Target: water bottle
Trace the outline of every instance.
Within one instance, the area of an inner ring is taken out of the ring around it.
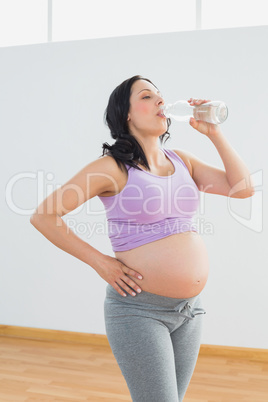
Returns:
[[[197,120],[199,120],[214,124],[220,124],[224,122],[227,118],[228,114],[228,109],[225,103],[221,101],[213,101],[204,103],[200,105],[191,106],[186,100],[180,100],[172,104],[169,104],[161,106],[162,112],[167,118],[173,118],[180,122],[189,122],[190,117],[193,117]]]

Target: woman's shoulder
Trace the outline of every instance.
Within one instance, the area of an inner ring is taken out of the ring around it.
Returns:
[[[94,162],[97,162],[99,167],[99,172],[103,173],[104,174],[109,175],[110,179],[110,188],[105,191],[105,195],[113,195],[120,191],[121,187],[125,187],[124,186],[127,180],[128,176],[127,170],[124,164],[121,165],[122,169],[119,166],[116,161],[114,157],[109,155],[104,155],[100,157]],[[116,188],[117,190],[114,189]]]
[[[178,155],[182,160],[188,169],[192,177],[193,170],[191,162],[191,157],[192,159],[193,154],[187,151],[179,149],[174,149],[170,150],[172,151]]]
[[[122,175],[122,170],[117,162],[113,156],[109,155],[105,154],[107,155],[100,156],[96,161],[98,161],[99,165],[102,166],[103,169],[111,171],[114,173],[119,174],[121,173]],[[121,167],[125,167],[125,164],[123,163],[122,162]],[[124,171],[126,170],[124,169],[123,169]]]

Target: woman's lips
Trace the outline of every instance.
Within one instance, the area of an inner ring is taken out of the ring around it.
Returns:
[[[166,118],[166,116],[161,112],[160,112],[156,115],[163,118]]]

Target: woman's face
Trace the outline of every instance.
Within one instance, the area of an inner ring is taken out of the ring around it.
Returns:
[[[167,131],[167,123],[166,118],[162,115],[160,115],[160,106],[164,104],[162,96],[154,85],[145,80],[138,80],[132,85],[130,99],[130,107],[128,115],[128,124],[130,132],[135,136],[135,134],[147,135],[151,134],[155,136],[159,136],[163,134]]]

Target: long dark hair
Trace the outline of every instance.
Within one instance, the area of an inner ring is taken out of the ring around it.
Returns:
[[[112,156],[115,160],[120,169],[126,164],[137,169],[142,170],[136,165],[139,163],[144,166],[150,171],[150,168],[146,157],[140,144],[130,132],[128,127],[127,120],[130,104],[130,96],[131,88],[135,81],[140,80],[145,80],[151,83],[154,87],[158,89],[150,80],[139,75],[136,75],[124,81],[114,89],[110,96],[107,107],[104,114],[104,122],[109,127],[112,138],[116,140],[113,145],[109,145],[107,142],[102,144],[103,151],[102,156],[107,155],[105,154]],[[161,145],[169,139],[170,135],[168,130],[172,120],[167,119],[167,131],[159,137],[160,139]]]

